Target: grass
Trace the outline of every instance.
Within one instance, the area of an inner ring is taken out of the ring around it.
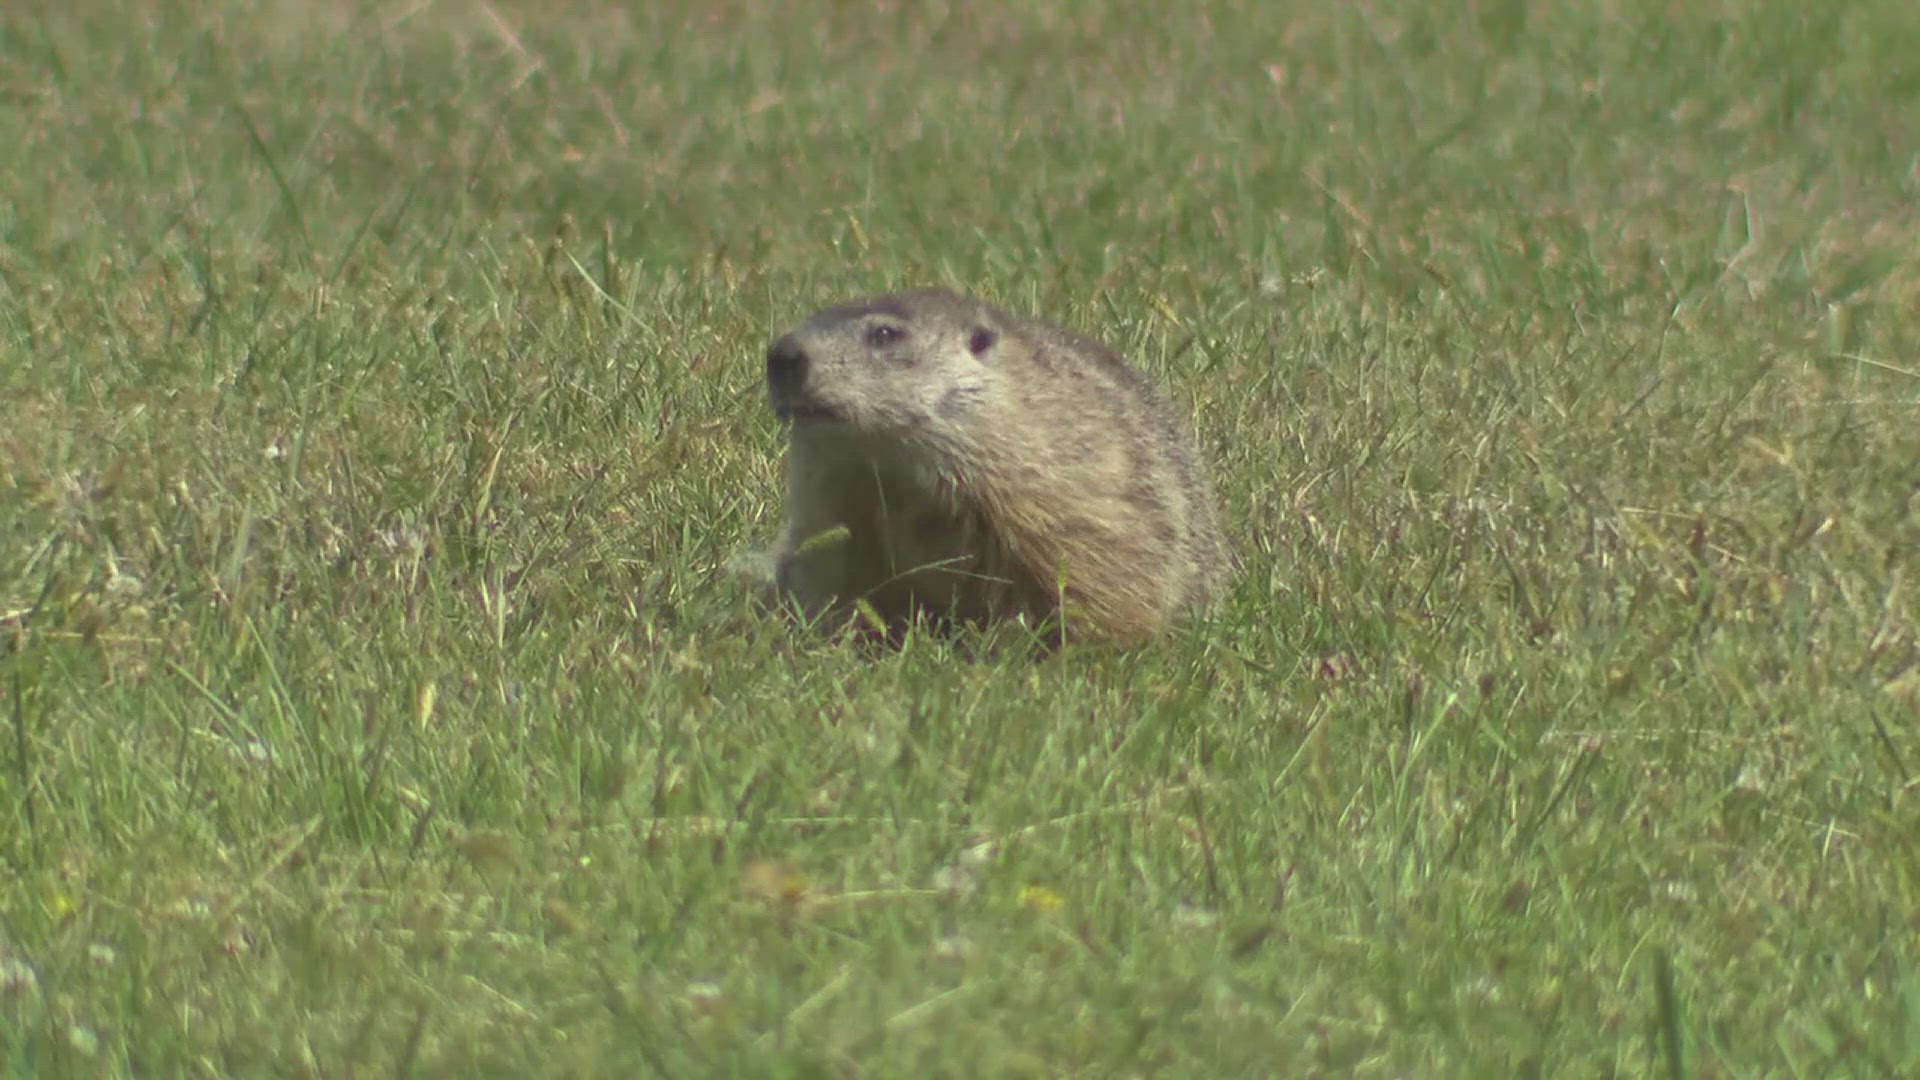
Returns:
[[[29,3],[0,23],[0,794],[0,1060],[10,1075],[829,1075],[1885,1076],[1920,1073],[1920,647],[1913,579],[1920,538],[1919,18],[1906,0],[1297,4],[881,3]],[[1114,342],[1191,405],[1245,569],[1216,611],[1151,648],[1018,662],[932,639],[880,657],[769,625],[722,566],[777,525],[779,433],[757,389],[764,342],[825,301],[922,282],[973,290]]]

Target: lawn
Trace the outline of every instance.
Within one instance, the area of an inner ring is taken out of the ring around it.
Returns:
[[[1920,1076],[1920,52],[1912,0],[1462,0],[1110,2],[344,0],[17,2],[0,15],[0,1070],[15,1076]],[[727,563],[779,527],[781,434],[760,390],[767,341],[826,302],[923,283],[967,290],[1108,341],[1156,377],[1197,430],[1241,564],[1227,597],[1162,639],[1132,652],[1075,645],[1043,661],[961,635],[878,652],[768,619]]]

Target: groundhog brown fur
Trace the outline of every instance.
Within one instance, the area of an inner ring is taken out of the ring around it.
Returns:
[[[771,559],[775,588],[809,618],[861,622],[898,640],[909,626],[1021,620],[1060,639],[1139,643],[1210,597],[1219,588],[1229,562],[1213,495],[1185,426],[1139,372],[1097,342],[945,290],[931,289],[861,299],[822,310],[771,344],[766,357],[769,404],[788,429],[786,530]]]

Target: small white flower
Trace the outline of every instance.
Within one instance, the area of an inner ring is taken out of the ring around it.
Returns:
[[[702,981],[689,984],[686,989],[687,998],[690,1004],[702,1012],[713,1012],[725,1002],[724,993],[720,985],[713,982]]]
[[[979,890],[979,882],[975,874],[958,866],[947,866],[936,870],[932,876],[931,885],[934,889],[955,898],[965,897]]]

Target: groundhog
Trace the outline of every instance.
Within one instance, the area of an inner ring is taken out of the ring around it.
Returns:
[[[1185,426],[1141,375],[1102,344],[945,290],[929,289],[854,301],[824,309],[773,343],[766,356],[771,409],[788,425],[787,528],[771,559],[775,588],[810,618],[853,623],[899,640],[909,627],[1025,621],[1050,639],[1139,643],[1217,591],[1229,561],[1212,492]]]

